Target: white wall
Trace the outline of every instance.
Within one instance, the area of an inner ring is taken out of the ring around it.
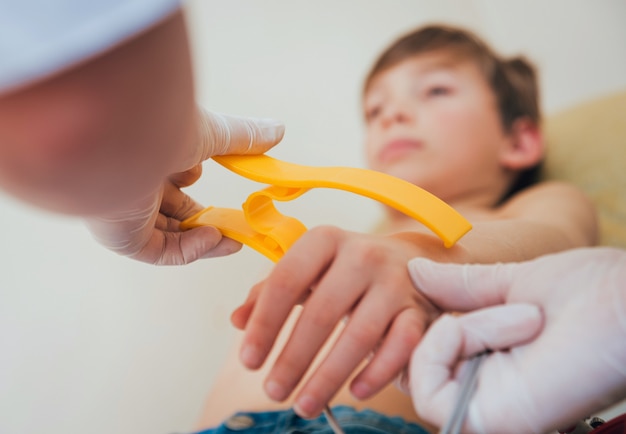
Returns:
[[[206,261],[179,268],[157,268],[120,258],[97,246],[77,220],[46,214],[0,195],[0,375],[0,434],[33,434],[37,433],[144,434],[183,432],[192,429],[232,333],[228,323],[228,314],[270,263],[248,249],[235,256]],[[193,0],[188,7],[200,102],[212,110],[283,119],[288,127],[283,144],[271,152],[276,157],[304,164],[362,165],[359,99],[361,80],[376,54],[400,33],[431,20],[458,23],[473,28],[505,53],[524,52],[542,68],[545,110],[549,113],[590,97],[626,87],[626,4],[623,0],[500,2],[481,0],[435,1],[291,0]],[[364,231],[375,220],[378,209],[371,201],[336,192],[313,192],[283,209],[308,224],[331,223]],[[208,162],[205,177],[190,190],[202,203],[238,207],[247,195],[260,186],[239,178]]]

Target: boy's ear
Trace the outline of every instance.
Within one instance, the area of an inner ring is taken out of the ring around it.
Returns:
[[[539,163],[543,158],[545,149],[543,137],[540,129],[537,124],[527,117],[523,117],[514,121],[509,136],[510,139],[502,150],[500,160],[503,166],[508,169],[515,170],[521,170],[532,167]]]

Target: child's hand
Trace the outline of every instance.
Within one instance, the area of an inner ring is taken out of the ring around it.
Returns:
[[[339,323],[348,315],[345,328],[325,358],[308,379],[296,397],[295,409],[301,416],[310,417],[317,415],[361,363],[371,356],[367,365],[351,383],[351,391],[357,398],[364,399],[374,394],[395,378],[408,362],[411,353],[429,323],[438,315],[438,311],[414,289],[407,268],[408,259],[424,254],[414,243],[401,238],[359,234],[332,227],[321,227],[308,231],[291,248],[266,279],[254,287],[249,298],[232,316],[233,324],[246,330],[241,351],[241,360],[247,368],[256,369],[263,364],[282,326],[295,305],[303,302],[303,310],[285,345],[266,379],[265,390],[272,399],[282,401],[290,395],[301,380],[322,346]],[[424,235],[431,245],[439,247],[440,240]]]

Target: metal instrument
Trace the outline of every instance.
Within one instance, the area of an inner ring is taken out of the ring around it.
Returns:
[[[451,416],[438,434],[456,434],[460,433],[463,423],[465,419],[469,403],[475,391],[479,369],[480,366],[490,352],[484,351],[470,358],[468,362],[468,367],[460,386],[460,391]]]

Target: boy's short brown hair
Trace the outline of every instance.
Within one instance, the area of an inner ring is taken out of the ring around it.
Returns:
[[[363,93],[367,92],[373,80],[377,75],[401,62],[417,55],[435,51],[446,51],[459,58],[473,61],[479,67],[496,98],[504,131],[510,131],[515,121],[520,118],[527,118],[537,125],[540,125],[541,119],[538,82],[534,66],[521,56],[505,59],[498,55],[486,44],[472,32],[460,28],[443,25],[429,25],[408,33],[397,40],[380,55],[367,76],[364,84]],[[536,182],[540,177],[541,163],[521,172],[516,181],[503,200],[520,190]]]

